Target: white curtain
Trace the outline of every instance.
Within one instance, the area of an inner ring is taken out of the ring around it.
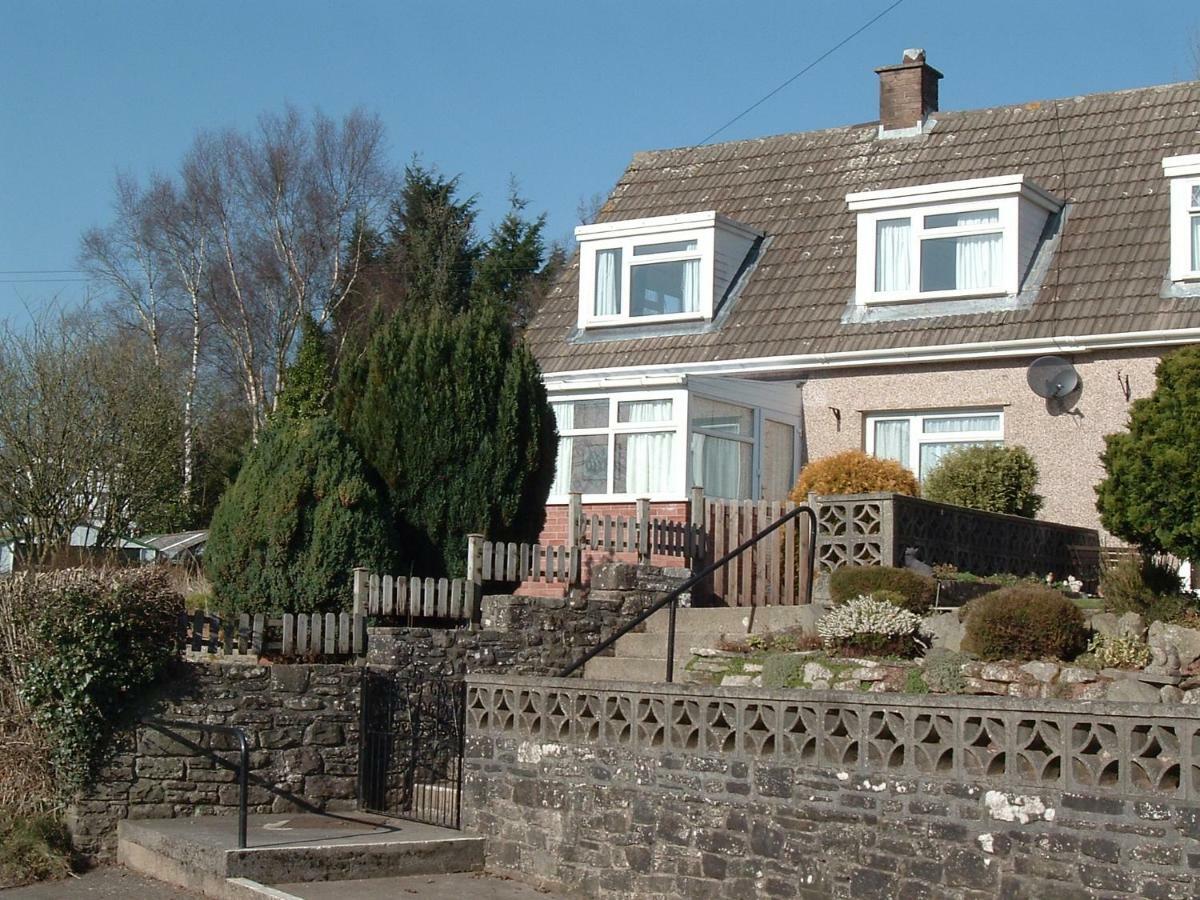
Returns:
[[[690,313],[699,311],[699,260],[686,260],[683,265],[682,298],[682,312]]]
[[[911,286],[910,274],[911,226],[909,219],[879,220],[877,224],[876,255],[876,290],[881,292],[909,290]]]
[[[693,437],[697,453],[693,461],[694,470],[699,473],[706,496],[727,499],[746,499],[748,494],[742,466],[743,446],[749,446],[736,441],[726,440],[696,433]]]
[[[1191,267],[1192,271],[1200,271],[1200,214],[1193,214],[1191,217]]]
[[[956,287],[963,290],[990,288],[998,285],[1000,281],[1002,239],[1000,234],[994,233],[959,237],[956,240]],[[996,222],[996,215],[991,209],[976,214],[964,213],[959,215],[958,224],[963,226],[989,224]]]
[[[670,490],[670,474],[672,458],[672,432],[649,433],[620,435],[625,444],[624,470],[625,474],[625,492],[639,495],[664,493]]]
[[[873,448],[874,456],[878,458],[894,460],[909,468],[910,463],[909,454],[910,443],[909,419],[875,421],[874,427],[874,444]]]
[[[983,441],[971,442],[923,443],[920,447],[920,461],[918,477],[922,482],[944,457],[958,450],[971,447],[1000,445],[1001,441]]]
[[[596,252],[596,272],[594,314],[598,316],[608,316],[620,314],[620,307],[621,249],[610,249]]]
[[[648,423],[670,421],[672,414],[672,399],[662,399],[660,400],[643,400],[621,403],[620,421],[624,423]]]
[[[553,495],[567,495],[571,489],[571,459],[573,452],[574,438],[562,435],[574,426],[574,403],[552,404],[556,420],[557,428],[560,435],[558,449],[555,477],[551,490]]]
[[[976,416],[969,416],[936,418],[926,417],[923,422],[923,433],[932,434],[972,432],[984,432],[999,431],[999,417],[995,414],[984,414]]]

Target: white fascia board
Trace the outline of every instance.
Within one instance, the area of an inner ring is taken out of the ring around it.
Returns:
[[[616,221],[578,226],[574,232],[577,241],[582,242],[590,240],[663,235],[673,232],[720,226],[726,230],[742,234],[750,238],[762,237],[760,233],[713,210],[701,212]]]
[[[899,208],[909,206],[923,206],[978,199],[986,199],[1017,195],[1053,212],[1061,209],[1062,203],[1021,174],[945,182],[871,191],[850,193],[845,197],[849,210],[856,212]]]
[[[547,388],[555,391],[608,386],[612,379],[635,378],[642,375],[666,378],[691,375],[762,375],[875,366],[904,365],[1025,357],[1059,353],[1082,353],[1106,350],[1163,347],[1200,342],[1200,328],[1186,328],[989,342],[796,355],[600,369],[545,373],[544,380]]]
[[[1190,154],[1164,158],[1162,164],[1165,176],[1169,178],[1190,176],[1200,174],[1200,154]]]

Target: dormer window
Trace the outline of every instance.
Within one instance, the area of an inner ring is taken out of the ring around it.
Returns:
[[[1055,200],[1018,175],[851,194],[846,197],[850,210],[858,213],[857,299],[861,303],[888,303],[1010,295],[1019,292],[1021,278],[1036,248],[1049,215],[1061,209]]]
[[[580,301],[578,323],[580,328],[711,319],[746,256],[760,235],[714,212],[701,213],[623,221],[578,227],[575,234],[580,246]]]
[[[1183,281],[1200,280],[1200,153],[1163,159],[1163,171],[1170,181],[1171,253],[1170,276],[1172,281]]]

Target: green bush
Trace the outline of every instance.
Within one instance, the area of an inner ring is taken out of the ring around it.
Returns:
[[[761,677],[763,687],[771,689],[780,689],[795,686],[802,681],[804,666],[808,660],[806,657],[792,654],[776,654],[767,657],[764,661]]]
[[[900,594],[901,601],[897,605],[918,615],[926,615],[932,607],[936,596],[937,585],[934,580],[908,569],[872,566],[846,566],[835,570],[830,574],[829,589],[832,602],[836,605],[843,604],[856,597],[869,594],[878,596],[879,592],[887,592],[889,602],[897,602],[890,594]]]
[[[1113,534],[1150,551],[1168,553],[1183,559],[1200,559],[1200,478],[1196,478],[1196,460],[1200,458],[1200,361],[1200,346],[1191,346],[1170,352],[1160,360],[1155,372],[1156,386],[1151,396],[1133,402],[1127,431],[1107,436],[1101,459],[1107,475],[1097,487],[1097,506],[1103,526]]]
[[[1141,669],[1151,661],[1151,652],[1149,646],[1138,638],[1116,635],[1096,634],[1088,645],[1087,651],[1094,656],[1099,667],[1109,667],[1129,669]]]
[[[1169,564],[1158,562],[1151,558],[1127,557],[1105,570],[1100,578],[1100,592],[1107,610],[1119,614],[1130,612],[1138,613],[1149,623],[1155,621],[1173,621],[1194,605],[1193,601],[1182,593],[1182,583],[1175,568]]]
[[[1032,457],[1025,448],[1018,446],[970,446],[949,453],[925,476],[922,495],[929,500],[987,511],[1033,518],[1042,507],[1044,499],[1034,491],[1038,482],[1038,469]]]
[[[914,475],[898,462],[871,456],[859,450],[849,450],[810,462],[801,472],[789,496],[794,502],[805,503],[810,492],[823,495],[889,492],[912,496],[920,496],[920,486]]]
[[[50,879],[67,877],[73,871],[73,856],[69,832],[63,822],[53,815],[41,814],[26,816],[12,816],[0,815],[0,889]]]
[[[1071,659],[1085,648],[1088,634],[1082,612],[1073,602],[1052,588],[1030,584],[1000,589],[973,600],[967,605],[963,648],[987,660],[1007,659],[1026,660],[1044,658]]]
[[[423,317],[397,316],[378,332],[358,361],[343,368],[338,390],[338,417],[386,486],[395,521],[405,526],[404,555],[421,574],[458,576],[464,572],[467,534],[481,533],[496,541],[535,542],[544,525],[546,500],[554,477],[557,446],[555,423],[538,366],[528,349],[514,337],[504,307],[494,303],[481,303],[454,317],[436,308]]]
[[[218,608],[227,613],[323,612],[348,609],[352,601],[352,569],[360,565],[378,570],[390,568],[392,561],[387,509],[376,481],[345,434],[329,417],[303,418],[279,417],[248,454],[234,484],[223,495],[214,514],[204,558]]]
[[[826,647],[845,655],[860,656],[895,656],[911,659],[922,648],[919,636],[920,617],[887,600],[864,594],[832,608],[817,623],[816,630]]]
[[[113,574],[77,571],[46,593],[34,617],[35,648],[24,677],[21,694],[32,710],[35,723],[51,738],[51,761],[62,788],[74,788],[86,784],[103,758],[114,730],[142,692],[161,678],[175,654],[174,643],[177,615],[182,609],[181,599],[162,570],[136,569]]]

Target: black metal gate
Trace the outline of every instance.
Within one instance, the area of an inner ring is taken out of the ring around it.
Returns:
[[[465,711],[465,682],[458,678],[385,672],[364,669],[361,690],[361,717],[359,773],[359,806],[364,810],[451,828],[459,829]]]

